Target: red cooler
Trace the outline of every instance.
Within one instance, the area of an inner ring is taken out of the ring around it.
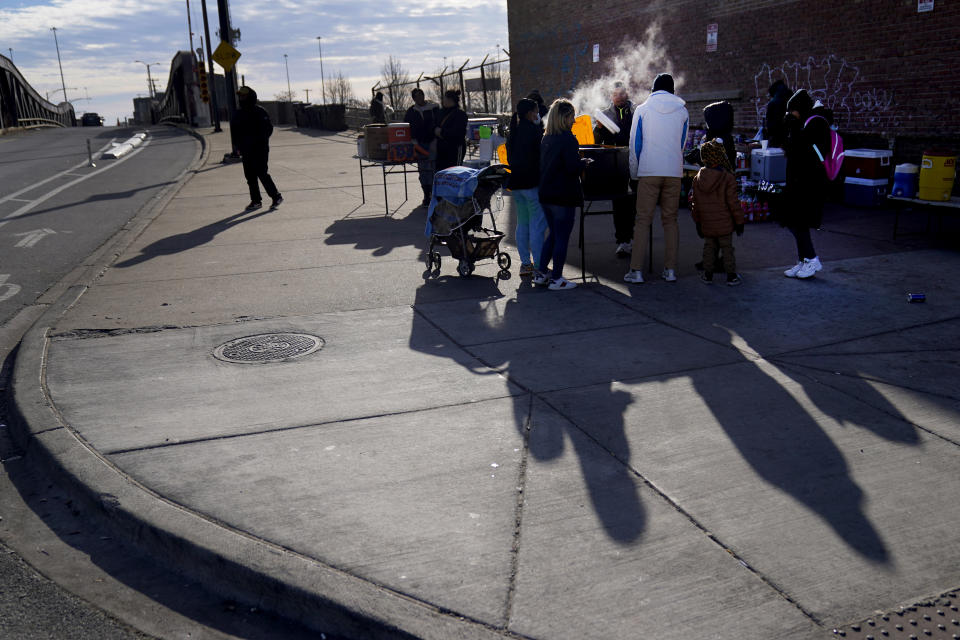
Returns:
[[[891,174],[892,151],[888,150],[860,149],[845,150],[843,168],[843,174],[848,177],[870,180],[888,179]]]
[[[412,142],[411,137],[411,131],[409,123],[390,123],[388,126],[388,144],[407,143]]]

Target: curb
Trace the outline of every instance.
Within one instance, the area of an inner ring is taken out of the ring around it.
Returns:
[[[10,386],[10,430],[16,444],[65,489],[80,507],[101,518],[111,529],[162,564],[197,581],[215,593],[267,610],[316,630],[345,637],[384,640],[419,638],[426,640],[494,640],[519,635],[464,618],[229,527],[173,503],[127,476],[88,444],[66,422],[51,399],[45,381],[50,330],[74,306],[92,284],[155,219],[209,157],[211,150],[205,139],[194,130],[179,126],[201,140],[201,151],[180,177],[73,271],[47,291],[36,304],[47,307],[23,337],[16,355]]]

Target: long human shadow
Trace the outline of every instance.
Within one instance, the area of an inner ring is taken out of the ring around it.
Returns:
[[[605,437],[602,443],[555,408],[535,390],[536,377],[540,375],[535,353],[519,351],[516,357],[493,359],[488,355],[480,358],[472,348],[458,343],[448,335],[456,348],[446,350],[448,357],[456,360],[465,351],[476,359],[478,365],[467,367],[478,375],[489,369],[500,372],[525,393],[512,396],[515,427],[524,439],[530,456],[537,462],[546,463],[561,458],[569,442],[575,452],[593,509],[609,538],[620,544],[629,545],[640,539],[646,527],[646,513],[641,501],[634,476],[629,467],[630,449],[625,430],[624,413],[633,400],[630,394],[613,388],[613,381],[606,385],[599,384],[589,387],[592,402],[605,408]],[[531,316],[529,310],[541,296],[557,295],[534,289],[526,280],[505,306],[503,311],[485,330],[477,345],[529,334]],[[420,315],[433,323],[427,303],[445,301],[432,289],[440,287],[462,290],[463,294],[450,293],[447,299],[462,299],[472,291],[477,293],[478,313],[483,313],[484,298],[503,297],[500,291],[493,297],[495,279],[474,277],[466,281],[454,278],[428,281],[417,290],[414,308],[420,307]],[[413,349],[423,351],[429,346],[431,355],[438,355],[433,334],[421,335],[420,331],[428,325],[415,320],[409,344]],[[477,289],[478,281],[488,282],[488,297],[481,294],[487,289]]]
[[[9,218],[10,221],[24,219],[56,211],[98,202],[104,202],[129,198],[141,191],[163,187],[174,183],[174,181],[166,181],[127,190],[91,195],[84,199],[53,207],[35,210],[29,212],[13,218]]]
[[[115,264],[115,268],[129,268],[143,263],[160,256],[171,255],[192,249],[212,241],[219,234],[234,226],[271,213],[275,209],[267,208],[254,213],[245,211],[239,213],[185,233],[168,236],[142,248],[140,254]]]
[[[427,240],[423,234],[426,216],[426,209],[417,206],[403,218],[379,216],[370,217],[343,218],[335,221],[326,228],[325,232],[329,235],[323,242],[328,245],[353,245],[357,251],[369,251],[374,256],[385,256],[397,249],[410,246],[419,247],[422,255],[426,251]]]

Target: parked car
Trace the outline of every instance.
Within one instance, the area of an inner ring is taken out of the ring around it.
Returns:
[[[82,126],[103,126],[104,119],[97,113],[90,112],[82,114],[81,122]]]

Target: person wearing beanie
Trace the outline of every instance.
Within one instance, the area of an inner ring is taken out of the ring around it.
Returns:
[[[237,92],[239,107],[231,120],[230,128],[233,147],[240,153],[245,178],[248,184],[251,200],[246,210],[254,210],[263,205],[258,182],[262,183],[268,195],[272,200],[271,208],[275,208],[284,200],[268,172],[269,139],[272,134],[273,127],[268,114],[257,102],[257,93],[249,86],[241,86]]]
[[[814,101],[803,88],[794,93],[787,103],[785,119],[786,137],[783,148],[787,157],[786,184],[782,210],[777,216],[781,225],[789,229],[796,241],[798,261],[794,266],[784,271],[784,275],[790,278],[809,279],[823,268],[813,244],[809,230],[821,227],[824,205],[829,181],[821,158],[830,156],[830,126],[827,120],[814,114]]]
[[[744,217],[738,200],[735,177],[723,144],[715,139],[703,144],[700,149],[701,160],[705,165],[694,178],[690,201],[692,215],[699,236],[704,239],[703,256],[703,272],[700,277],[707,284],[712,283],[717,264],[717,251],[722,250],[722,265],[726,274],[728,287],[741,284],[741,279],[737,273],[732,237],[733,233],[742,235],[744,228]]]
[[[635,110],[632,122],[628,152],[631,178],[637,180],[636,216],[630,269],[624,277],[625,282],[639,284],[644,282],[642,273],[648,249],[645,237],[659,203],[664,231],[664,261],[662,279],[675,283],[679,242],[678,214],[683,170],[683,148],[686,142],[689,114],[682,99],[674,95],[674,80],[669,74],[659,74],[653,84],[653,93]]]
[[[630,129],[633,117],[634,107],[622,82],[614,82],[610,106],[602,112],[609,120],[619,128],[619,132],[615,133],[607,128],[598,120],[594,130],[595,144],[623,147],[627,147],[629,143]],[[612,202],[615,240],[616,244],[615,255],[620,258],[627,258],[632,252],[632,244],[636,214],[636,199],[629,191],[635,192],[635,184],[632,189],[621,196],[614,198]],[[627,190],[628,186],[625,182],[622,189]]]
[[[466,114],[459,106],[460,92],[455,90],[447,90],[444,94],[442,101],[442,108],[439,113],[438,124],[435,129],[435,134],[437,138],[437,154],[436,171],[459,165],[462,161],[466,147],[466,140],[467,118]]]
[[[507,161],[511,171],[507,185],[511,192],[517,219],[516,244],[521,260],[520,277],[531,276],[540,269],[541,254],[547,228],[547,223],[539,198],[540,168],[540,149],[543,132],[539,123],[539,105],[533,99],[521,99],[512,117],[506,143]]]
[[[793,93],[782,79],[778,79],[770,86],[768,91],[771,98],[767,104],[763,139],[768,139],[770,147],[782,148],[786,137],[786,128],[784,124],[784,117],[786,113],[786,105]]]

